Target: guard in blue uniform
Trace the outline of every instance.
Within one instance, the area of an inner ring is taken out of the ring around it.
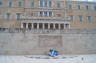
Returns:
[[[53,57],[59,55],[59,52],[55,50],[51,49],[50,49],[49,53],[50,54],[48,55]]]

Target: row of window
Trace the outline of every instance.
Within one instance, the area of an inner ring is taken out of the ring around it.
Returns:
[[[6,13],[5,18],[5,19],[9,20],[12,19],[12,14],[10,13]],[[16,14],[16,18],[18,21],[21,17],[21,14],[19,13]]]
[[[40,16],[52,16],[52,12],[40,12]],[[5,17],[5,19],[9,20],[12,19],[12,15],[9,13],[7,13]],[[94,20],[92,16],[87,16],[87,20],[90,22]],[[21,17],[21,14],[19,13],[16,14],[16,18],[18,21]],[[80,15],[77,17],[80,19],[78,20],[82,22],[84,20],[82,15]],[[72,16],[69,16],[71,21],[72,21],[74,20],[74,16],[70,15]],[[95,18],[95,17],[94,16],[94,18]]]
[[[51,0],[40,0],[40,3],[39,4],[40,4],[40,7],[48,7],[48,8],[52,7],[52,1]],[[93,5],[93,6],[88,6],[88,5],[85,5],[85,8],[86,10],[91,10],[92,9],[93,10],[94,9],[94,10],[96,10],[96,5]],[[57,8],[61,8],[61,6],[62,4],[61,4],[62,2],[61,1],[57,1],[56,6],[57,6]],[[13,2],[11,1],[8,2],[8,7],[13,7]],[[18,2],[18,7],[22,7],[23,6],[23,2],[21,1]],[[68,8],[71,9],[73,8],[73,5],[72,4],[68,4]],[[78,5],[76,6],[79,10],[82,9],[81,5]],[[34,7],[34,1],[31,2],[31,7]],[[4,4],[0,1],[0,8]],[[92,8],[93,8],[93,9]]]
[[[40,11],[40,15],[38,15],[42,17],[43,16],[47,17],[51,17],[53,13],[50,11]]]
[[[85,5],[85,9],[88,10],[95,10],[96,12],[96,5],[92,6]],[[81,5],[77,5],[77,8],[78,10],[82,9]],[[73,7],[70,3],[68,6],[69,9],[72,9]]]
[[[40,11],[39,14],[40,17],[49,17],[53,16],[53,15],[52,11]],[[5,19],[9,20],[12,19],[12,14],[10,13],[6,13],[5,15]],[[21,17],[21,14],[20,13],[16,13],[16,18],[18,21]],[[33,17],[33,14],[32,15]]]
[[[86,17],[89,22],[94,21],[94,20],[96,17],[90,16],[86,16]],[[84,21],[84,17],[83,19],[84,16],[80,15],[78,16],[79,20],[80,21],[82,21],[80,22]],[[75,20],[74,16],[75,18],[75,16],[72,15],[70,16],[69,17],[71,21]],[[93,20],[93,18],[94,18],[94,19]]]
[[[52,5],[52,4],[51,0],[40,0],[40,7],[51,7]]]
[[[14,3],[11,1],[8,2],[8,7],[13,7]],[[23,2],[19,1],[18,3],[18,7],[22,7],[23,6]],[[4,4],[4,3],[0,1],[0,6],[1,8]]]
[[[51,0],[40,0],[40,4],[39,2],[40,6],[41,7],[51,7],[52,5],[52,4]],[[14,3],[11,1],[8,2],[8,7],[13,7]],[[18,7],[22,7],[24,3],[25,2],[20,2],[22,1],[18,2]],[[31,7],[34,7],[34,1],[31,2]],[[4,2],[0,1],[0,7],[2,7],[3,3]]]

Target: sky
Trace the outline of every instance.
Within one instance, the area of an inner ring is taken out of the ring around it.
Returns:
[[[96,1],[96,0],[87,0],[90,1]]]
[[[77,0],[80,1],[85,1],[96,2],[96,0]],[[74,1],[75,1],[76,0],[74,0]]]

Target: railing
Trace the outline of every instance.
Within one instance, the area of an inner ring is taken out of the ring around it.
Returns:
[[[74,34],[79,34],[83,33],[81,34],[85,33],[83,34],[87,33],[91,33],[96,34],[96,29],[92,30],[87,30],[73,29],[63,29],[61,30],[57,29],[59,30],[55,29],[30,29],[32,30],[26,29],[8,29],[2,28],[1,30],[0,28],[0,33],[27,33],[40,34],[71,34],[69,33]]]

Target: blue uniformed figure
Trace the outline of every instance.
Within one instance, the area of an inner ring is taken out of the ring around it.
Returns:
[[[49,53],[50,54],[48,55],[53,57],[58,55],[60,53],[58,51],[51,49],[50,49]]]

